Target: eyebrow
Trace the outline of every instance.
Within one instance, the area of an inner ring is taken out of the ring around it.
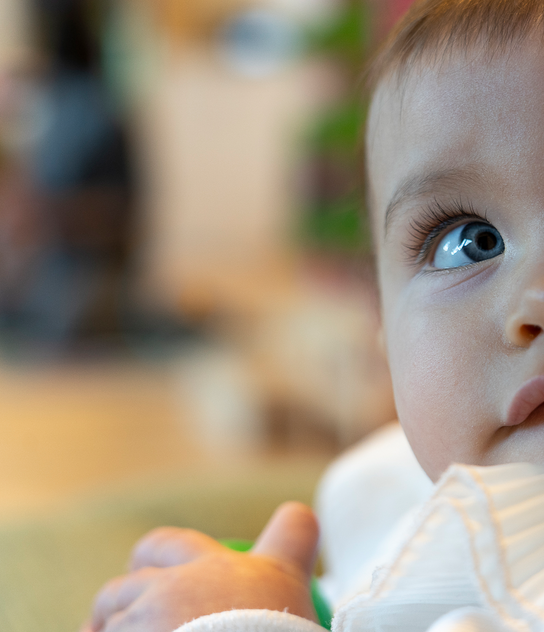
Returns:
[[[401,206],[407,202],[412,201],[424,195],[435,193],[438,188],[458,190],[460,185],[468,185],[481,184],[483,180],[481,173],[476,167],[470,168],[453,168],[411,175],[406,178],[395,191],[387,208],[385,216],[385,237],[387,237],[387,232],[398,215]]]

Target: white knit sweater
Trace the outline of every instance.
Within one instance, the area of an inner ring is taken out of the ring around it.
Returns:
[[[393,425],[345,455],[330,468],[319,489],[317,506],[322,526],[326,573],[322,587],[335,606],[332,632],[544,632],[544,468],[526,464],[513,464],[491,467],[452,466],[434,488],[419,468],[400,430]],[[199,618],[179,628],[176,632],[324,632],[319,625],[287,613],[262,610],[246,610],[221,613]]]

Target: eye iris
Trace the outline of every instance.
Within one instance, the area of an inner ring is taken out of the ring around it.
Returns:
[[[461,239],[465,240],[466,245],[464,246],[463,251],[472,261],[476,262],[486,260],[498,256],[504,252],[504,243],[500,234],[494,227],[488,224],[479,222],[473,222],[465,226],[461,234]]]

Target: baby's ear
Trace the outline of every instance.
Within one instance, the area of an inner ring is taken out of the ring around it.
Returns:
[[[309,580],[312,574],[315,565],[319,535],[319,529],[316,517],[310,508],[298,502],[290,502],[282,505],[277,509],[258,539],[251,552],[255,555],[271,556],[295,566],[303,572]]]

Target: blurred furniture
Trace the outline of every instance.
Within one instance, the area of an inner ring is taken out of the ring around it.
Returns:
[[[117,334],[122,328],[122,312],[132,237],[133,189],[131,150],[124,124],[114,106],[103,76],[101,43],[106,1],[93,3],[94,15],[90,15],[90,4],[82,0],[57,1],[29,0],[25,10],[33,9],[34,61],[32,72],[0,75],[0,149],[3,158],[0,179],[1,218],[0,230],[8,266],[0,270],[0,313],[2,336],[10,344],[15,340],[61,348],[81,338]]]
[[[377,345],[377,328],[376,315],[365,299],[337,291],[328,293],[308,287],[292,304],[282,306],[268,314],[257,327],[256,356],[266,381],[265,385],[270,397],[290,408],[296,422],[296,415],[310,415],[315,424],[331,428],[341,448],[347,447],[380,425],[395,418],[390,381],[384,358]]]
[[[336,449],[348,446],[382,424],[396,418],[390,379],[384,356],[378,345],[378,319],[376,298],[368,284],[334,277],[327,279],[298,262],[284,263],[243,271],[238,268],[209,269],[208,275],[199,277],[194,290],[189,285],[181,295],[181,305],[185,314],[201,319],[206,314],[217,343],[216,351],[187,363],[183,372],[186,391],[184,401],[191,402],[193,423],[200,428],[211,427],[207,434],[213,436],[212,425],[217,424],[215,432],[228,443],[227,414],[214,422],[209,416],[209,402],[213,395],[212,382],[219,380],[216,363],[231,367],[238,376],[233,382],[232,373],[225,372],[225,383],[231,382],[231,392],[237,392],[241,420],[244,400],[251,409],[254,427],[251,432],[257,446],[266,440],[266,410],[279,407],[285,412],[294,431],[300,422],[329,430],[336,443]],[[248,430],[234,415],[229,442],[248,440]],[[198,383],[186,377],[197,371]],[[208,388],[202,385],[208,377]]]
[[[12,71],[29,61],[30,56],[31,41],[30,32],[31,18],[30,9],[30,0],[0,0],[0,73],[8,72]]]
[[[149,0],[159,25],[168,35],[171,42],[178,45],[189,39],[210,37],[219,24],[233,11],[254,4],[249,0]]]

